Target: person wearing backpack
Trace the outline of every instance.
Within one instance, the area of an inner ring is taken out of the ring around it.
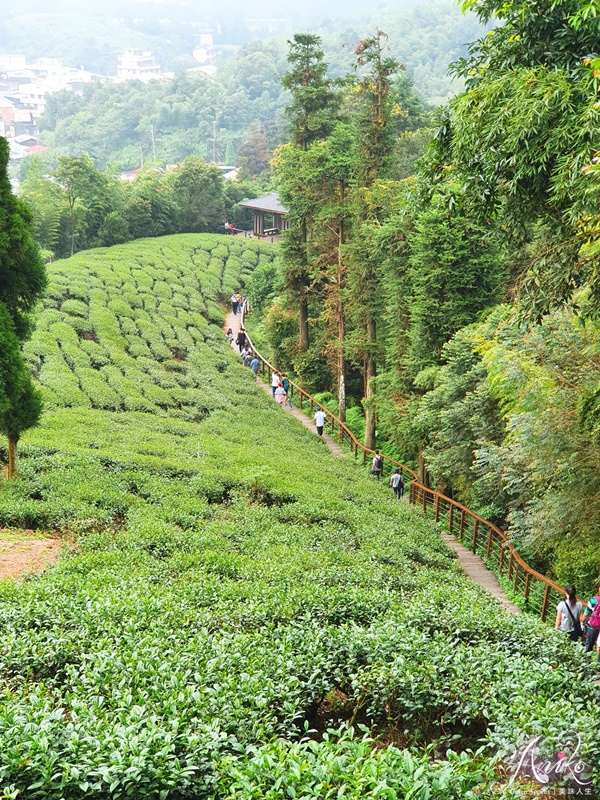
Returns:
[[[375,449],[375,454],[372,463],[371,474],[379,480],[381,477],[383,469],[383,458],[379,451]]]
[[[555,623],[555,629],[567,633],[570,640],[574,642],[581,639],[583,631],[580,622],[580,618],[583,608],[582,603],[577,601],[575,586],[570,585],[565,588],[565,599],[557,605],[557,611]]]
[[[600,627],[600,585],[597,591],[597,595],[593,596],[589,601],[581,617],[582,625],[586,634],[585,648],[586,652],[592,652],[599,639]],[[599,663],[600,661],[600,651],[599,653]]]

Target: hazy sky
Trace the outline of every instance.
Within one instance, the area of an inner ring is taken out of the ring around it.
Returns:
[[[363,0],[280,0],[202,0],[85,0],[55,0],[51,3],[46,0],[23,0],[14,4],[9,14],[21,16],[32,13],[82,15],[106,17],[147,17],[155,19],[166,18],[176,21],[210,19],[225,15],[235,15],[242,18],[265,17],[320,20],[333,16],[345,16],[352,13],[372,14],[379,8],[405,8],[429,4],[415,0],[387,0],[383,2],[367,3]]]

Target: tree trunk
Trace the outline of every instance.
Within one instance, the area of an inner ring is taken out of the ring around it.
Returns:
[[[307,351],[309,344],[308,310],[308,300],[304,294],[300,297],[299,310],[299,347],[301,351]]]
[[[16,476],[18,467],[17,460],[16,442],[9,437],[7,441],[8,441],[8,479],[11,480]]]
[[[371,351],[367,358],[365,368],[365,438],[364,443],[367,448],[371,449],[375,449],[376,439],[374,396],[374,379],[376,376],[376,361]],[[376,340],[376,321],[370,318],[367,323],[367,332],[370,350],[372,351]]]
[[[344,285],[344,273],[341,248],[344,238],[344,229],[342,220],[339,231],[338,262],[337,289],[337,299],[338,345],[337,372],[338,396],[338,415],[343,423],[346,419],[346,361],[344,353],[345,335],[345,313],[342,294],[342,290]]]
[[[417,479],[420,484],[426,485],[426,467],[424,455],[422,449],[418,455],[418,468]]]
[[[342,312],[338,320],[338,335],[339,339],[338,348],[337,372],[338,382],[338,415],[343,423],[346,419],[346,383],[345,379],[346,367],[346,363],[343,348],[345,332],[345,321]]]

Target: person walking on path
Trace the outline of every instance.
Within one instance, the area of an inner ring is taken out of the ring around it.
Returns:
[[[260,367],[260,362],[256,355],[253,356],[255,357],[251,360],[250,365],[251,369],[253,373],[257,378],[258,380],[258,375]]]
[[[373,458],[372,463],[371,474],[379,480],[381,477],[383,469],[383,458],[380,454],[378,450],[375,450],[375,454]]]
[[[230,344],[233,342],[234,336],[233,332],[231,327],[227,329],[226,336]]]
[[[579,640],[582,634],[582,630],[580,622],[580,618],[583,608],[581,603],[577,601],[575,586],[570,585],[565,587],[565,599],[560,602],[557,606],[557,612],[555,622],[555,630],[559,630],[568,634],[570,640],[574,642]]]
[[[390,484],[396,497],[400,500],[403,496],[404,488],[404,481],[402,476],[398,467],[396,467],[390,479]]]
[[[582,615],[581,620],[586,636],[585,647],[586,652],[591,652],[600,640],[600,586],[598,586],[597,595],[590,598]],[[599,665],[600,663],[600,649],[599,651]]]
[[[240,355],[246,343],[246,339],[247,339],[245,331],[243,327],[241,327],[238,333],[235,344],[239,346]]]
[[[278,386],[280,382],[280,378],[279,374],[275,371],[273,371],[271,381],[272,393],[273,397],[275,397],[275,393]]]
[[[286,376],[282,376],[281,380],[283,387],[285,391],[287,403],[291,409],[293,405],[291,401],[290,394],[290,381]]]
[[[316,406],[316,412],[314,417],[317,433],[319,436],[323,436],[323,433],[326,416],[320,406]]]
[[[230,299],[231,300],[232,312],[235,315],[237,315],[239,303],[237,294],[233,293]]]
[[[286,396],[285,391],[281,382],[279,382],[278,386],[275,390],[274,396],[277,403],[282,404],[284,403]]]

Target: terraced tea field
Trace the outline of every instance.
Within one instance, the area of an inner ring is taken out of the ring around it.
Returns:
[[[323,443],[265,396],[223,338],[219,300],[241,286],[256,264],[275,255],[276,249],[226,237],[204,235],[165,238],[85,253],[50,266],[51,287],[26,355],[47,400],[42,424],[22,440],[19,480],[0,490],[0,525],[63,532],[69,549],[56,566],[19,584],[0,584],[0,783],[4,797],[58,798],[170,798],[419,798],[518,797],[520,788],[508,786],[507,759],[517,746],[541,734],[549,752],[578,732],[589,764],[599,762],[600,694],[585,656],[537,621],[507,616],[486,594],[469,584],[433,526],[345,460],[331,458]]]

